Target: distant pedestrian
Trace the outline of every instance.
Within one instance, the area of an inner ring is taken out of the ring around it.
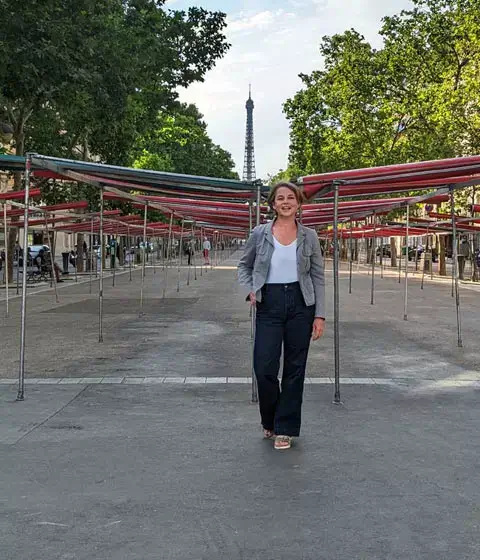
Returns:
[[[187,263],[189,267],[192,263],[192,257],[194,256],[195,250],[195,240],[196,239],[192,238],[186,242],[185,248],[185,252],[187,256]]]
[[[204,238],[203,247],[203,255],[205,260],[205,264],[209,264],[209,257],[211,249],[211,244],[207,237]]]
[[[299,436],[305,374],[310,339],[316,340],[323,335],[325,318],[324,265],[319,240],[315,231],[305,227],[295,219],[302,203],[302,192],[292,183],[280,183],[273,188],[269,197],[269,202],[276,216],[274,221],[256,227],[249,238],[238,267],[240,283],[249,289],[249,300],[252,306],[256,306],[256,332],[254,350],[254,369],[258,384],[260,412],[264,435],[268,439],[275,437],[274,449],[283,450],[291,447],[293,437]],[[280,389],[278,379],[282,344],[284,351],[283,375]]]
[[[467,238],[463,237],[459,245],[457,258],[458,262],[459,279],[464,280],[464,273],[466,260],[470,257],[471,252],[469,243]]]

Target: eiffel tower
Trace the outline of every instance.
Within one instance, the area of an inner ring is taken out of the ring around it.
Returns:
[[[246,103],[246,109],[247,113],[246,126],[245,149],[244,159],[243,178],[244,181],[252,182],[256,180],[255,160],[254,149],[254,140],[253,117],[254,102],[251,97],[251,86],[249,86],[249,97]]]

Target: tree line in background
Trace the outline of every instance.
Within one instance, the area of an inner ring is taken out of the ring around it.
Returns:
[[[12,145],[17,156],[31,151],[54,156],[183,173],[232,178],[237,178],[231,156],[209,138],[203,117],[195,106],[178,102],[177,89],[203,80],[205,75],[229,49],[224,32],[226,14],[193,7],[185,11],[166,9],[164,0],[31,0],[23,2],[0,0],[0,121],[13,129]],[[89,198],[94,209],[99,194],[87,185],[43,185],[46,203]],[[12,227],[8,245],[12,256],[17,231]],[[21,188],[22,178],[18,172],[15,177],[15,189]],[[77,245],[81,251],[83,240],[79,238]]]
[[[383,48],[375,49],[354,29],[323,39],[319,48],[324,60],[324,69],[301,75],[303,88],[284,104],[284,112],[290,124],[290,148],[288,168],[275,176],[274,180],[330,171],[453,157],[480,153],[480,0],[413,0],[413,9],[383,19],[379,33],[383,40]],[[472,202],[472,190],[468,189],[457,195],[459,207],[466,211],[467,205]]]
[[[23,155],[28,150],[63,157],[106,162],[121,165],[142,164],[146,159],[163,169],[178,172],[191,172],[198,163],[206,175],[233,176],[233,162],[229,154],[214,144],[208,136],[203,118],[196,108],[178,102],[176,89],[203,80],[204,76],[229,49],[224,32],[225,14],[192,7],[187,12],[165,9],[165,0],[82,0],[59,2],[55,0],[31,0],[19,3],[14,0],[0,0],[0,120],[13,126],[13,143],[16,154]]]

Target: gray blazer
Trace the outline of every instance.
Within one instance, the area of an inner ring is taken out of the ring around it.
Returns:
[[[315,231],[297,223],[297,268],[300,287],[307,306],[315,304],[315,317],[325,318],[325,286],[323,258],[318,237]],[[257,301],[261,302],[261,289],[265,283],[267,277],[271,259],[274,249],[272,229],[273,221],[254,228],[246,244],[244,252],[238,266],[238,274],[239,282],[251,292],[255,292]]]

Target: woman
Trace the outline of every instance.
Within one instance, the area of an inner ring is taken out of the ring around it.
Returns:
[[[305,372],[310,339],[317,340],[324,332],[325,315],[324,304],[324,264],[318,237],[315,231],[301,225],[296,219],[303,197],[301,191],[293,184],[285,182],[274,186],[269,196],[269,203],[275,214],[275,221],[255,227],[248,241],[238,267],[240,283],[249,289],[249,300],[252,306],[256,306],[256,332],[254,352],[254,369],[258,382],[260,413],[265,438],[275,438],[274,449],[283,450],[291,447],[293,437],[299,436]],[[283,377],[280,390],[278,379],[282,342],[284,349]]]

